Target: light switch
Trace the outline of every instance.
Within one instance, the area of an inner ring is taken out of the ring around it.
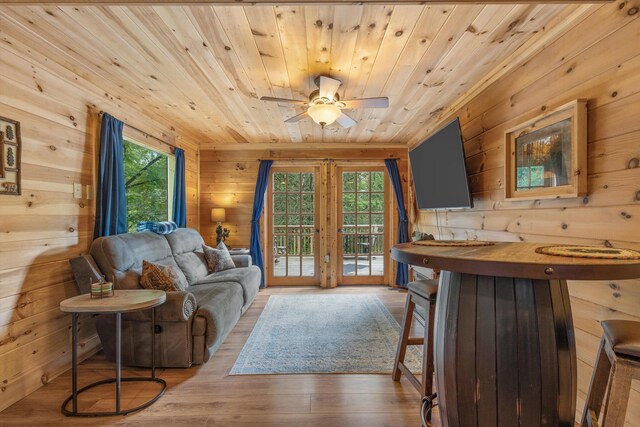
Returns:
[[[78,183],[74,183],[73,186],[73,190],[74,198],[77,199],[81,199],[82,197],[82,184]]]

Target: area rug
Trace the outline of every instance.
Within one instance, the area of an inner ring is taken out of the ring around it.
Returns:
[[[344,295],[333,294],[329,295],[272,295],[230,372],[232,375],[331,373],[374,373],[389,374],[392,370],[399,336],[400,326],[376,295]],[[415,372],[420,372],[422,354],[418,347],[408,346],[405,362]]]

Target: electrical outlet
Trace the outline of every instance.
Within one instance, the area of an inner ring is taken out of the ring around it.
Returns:
[[[87,185],[86,188],[86,199],[89,200],[93,199],[93,189],[92,185]]]
[[[324,257],[324,261],[325,263],[329,263],[330,261],[330,257],[329,255],[325,255]]]
[[[74,183],[73,186],[73,194],[75,199],[81,199],[82,197],[82,184],[78,183]]]

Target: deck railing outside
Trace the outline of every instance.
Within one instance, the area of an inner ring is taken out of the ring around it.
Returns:
[[[343,256],[355,256],[356,252],[360,254],[384,255],[384,244],[383,225],[379,224],[369,225],[358,224],[358,228],[354,225],[344,225],[342,234],[343,250]],[[295,256],[305,256],[314,254],[315,226],[287,225],[289,226],[278,226],[274,227],[274,257],[287,254]]]

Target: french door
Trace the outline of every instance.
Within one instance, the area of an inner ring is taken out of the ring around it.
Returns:
[[[317,167],[272,167],[267,203],[267,229],[268,243],[266,249],[268,268],[268,285],[319,285],[318,238],[318,200],[319,188]]]
[[[390,203],[388,184],[383,167],[373,167],[339,166],[337,170],[338,204],[338,238],[338,284],[385,284],[385,270],[388,263],[389,233],[386,233],[389,209],[387,205]]]

